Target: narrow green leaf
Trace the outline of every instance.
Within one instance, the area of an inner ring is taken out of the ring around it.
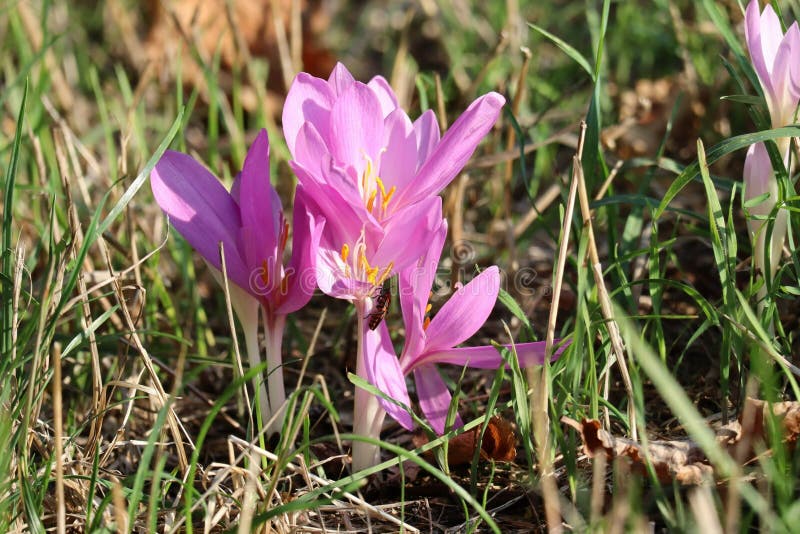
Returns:
[[[184,111],[182,108],[178,113],[173,123],[168,132],[152,156],[147,162],[135,179],[131,185],[125,192],[100,225],[98,229],[98,234],[104,233],[124,209],[141,187],[149,176],[152,170],[169,146],[178,131],[182,121]]]
[[[586,58],[572,46],[553,34],[533,23],[528,23],[530,27],[550,40],[572,59],[582,68],[584,69],[594,82],[595,80],[594,70]]]
[[[4,203],[4,209],[2,217],[2,249],[0,253],[2,257],[2,275],[6,281],[2,286],[2,319],[0,337],[3,341],[0,345],[0,355],[3,360],[0,364],[0,371],[4,371],[9,364],[8,359],[11,352],[12,337],[11,337],[13,309],[13,288],[10,282],[13,278],[13,256],[11,244],[14,197],[14,192],[25,111],[29,86],[27,79],[17,119],[14,139],[9,164],[5,174]],[[6,374],[2,372],[0,376]]]

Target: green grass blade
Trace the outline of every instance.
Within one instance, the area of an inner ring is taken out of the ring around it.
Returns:
[[[11,353],[13,304],[12,300],[13,256],[11,244],[13,217],[14,193],[22,133],[28,90],[28,84],[26,80],[21,104],[19,110],[9,164],[6,170],[4,186],[4,209],[2,217],[2,249],[0,253],[2,257],[2,274],[4,282],[2,286],[2,332],[0,332],[0,354],[3,360],[0,364],[0,375],[5,375],[5,370],[9,364],[8,359]]]

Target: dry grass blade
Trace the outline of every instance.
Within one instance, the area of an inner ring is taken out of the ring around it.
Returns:
[[[125,323],[129,331],[131,339],[141,359],[156,392],[155,398],[159,409],[166,407],[167,411],[167,424],[173,437],[175,450],[182,473],[188,472],[188,460],[181,435],[182,428],[191,447],[193,446],[190,436],[183,428],[172,405],[172,401],[166,393],[159,379],[149,355],[139,336],[134,322],[125,300],[119,281],[115,279],[113,284],[118,303],[122,312]],[[108,250],[104,245],[104,240],[99,236],[98,242],[103,250],[109,271],[113,274],[112,262]]]
[[[532,397],[532,418],[540,465],[542,489],[545,502],[545,509],[548,528],[552,533],[562,531],[559,496],[550,458],[549,418],[547,409],[550,396],[546,366],[528,369],[529,383],[535,387]],[[561,231],[561,242],[559,247],[558,262],[554,273],[553,288],[553,298],[548,319],[545,344],[545,361],[549,361],[552,356],[558,310],[569,245],[569,240],[578,183],[577,170],[580,166],[580,162],[586,130],[585,123],[582,123],[577,159],[573,166],[573,174]]]
[[[597,288],[598,298],[611,342],[612,349],[617,360],[628,397],[628,409],[629,425],[633,439],[637,440],[637,431],[635,405],[633,394],[633,388],[625,357],[624,347],[617,323],[614,319],[609,295],[606,289],[592,224],[592,214],[590,209],[580,156],[574,160],[575,179],[578,183],[578,190],[583,221],[588,235],[588,254],[591,265],[591,269]],[[584,132],[586,128],[585,121],[581,127]],[[606,382],[610,379],[606,373]]]
[[[17,351],[17,343],[19,331],[19,305],[22,283],[22,275],[24,271],[24,247],[18,244],[15,256],[12,304],[11,341],[11,353],[10,357],[11,361],[16,361]]]
[[[689,493],[688,500],[698,528],[698,532],[706,534],[722,534],[723,530],[716,510],[709,486],[702,485],[692,489]]]
[[[234,368],[239,378],[245,374],[243,368],[236,330],[230,293],[230,289],[223,243],[219,242],[219,253],[221,264],[221,273],[223,290],[225,298],[226,310],[231,336],[234,354],[235,364]],[[257,395],[261,403],[262,417],[269,417],[269,407],[267,403],[266,391],[263,386],[263,382],[261,382],[261,391],[259,396],[259,377],[253,378],[254,388],[254,394]],[[253,424],[254,419],[246,385],[243,383],[242,388],[245,400],[246,408],[251,427],[256,428]]]
[[[385,512],[379,508],[372,505],[360,498],[350,493],[334,487],[331,492],[341,495],[363,511],[375,517],[380,518],[406,530],[413,533],[420,533],[418,529]],[[269,451],[265,450],[235,436],[229,436],[229,440],[246,450],[250,450],[274,462],[279,461],[279,457]],[[286,468],[293,473],[299,474],[318,484],[326,485],[333,483],[308,471],[307,467],[302,467],[291,463],[287,463]],[[302,456],[298,455],[297,458],[302,464],[303,460]]]
[[[63,431],[63,409],[61,385],[62,381],[61,348],[59,343],[54,343],[52,354],[53,376],[52,385],[54,432],[54,443],[56,498],[57,532],[60,534],[64,534],[66,530],[66,510],[64,486]]]

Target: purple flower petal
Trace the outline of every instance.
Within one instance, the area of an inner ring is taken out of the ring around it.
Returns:
[[[432,110],[428,109],[413,124],[416,136],[417,142],[418,160],[420,163],[415,171],[418,171],[421,165],[428,159],[440,140],[440,131],[436,117]]]
[[[427,352],[411,362],[402,362],[404,371],[408,372],[420,366],[438,364],[448,364],[460,366],[468,366],[472,368],[497,370],[504,362],[502,355],[494,346],[486,345],[483,346],[450,348]],[[540,342],[520,343],[515,344],[520,368],[543,364],[545,353],[545,341]],[[552,359],[554,361],[561,355],[568,345],[563,345],[554,352]],[[507,349],[512,350],[512,345],[504,345]],[[556,339],[554,344],[561,340]]]
[[[248,290],[248,271],[242,255],[239,233],[241,222],[238,206],[219,181],[210,172],[188,155],[168,150],[156,165],[151,174],[151,185],[155,199],[164,212],[169,216],[172,226],[215,268],[220,269],[219,242],[223,242],[226,259],[226,266],[229,278],[240,287]]]
[[[404,209],[399,213],[391,217],[385,227],[385,234],[372,259],[372,265],[385,266],[393,262],[395,271],[399,271],[409,265],[415,263],[427,248],[432,232],[439,228],[442,220],[441,211],[441,197],[436,196],[428,198],[416,204]]]
[[[384,122],[384,130],[385,140],[382,145],[386,148],[381,156],[380,169],[380,176],[387,190],[394,186],[399,190],[404,189],[415,176],[417,157],[417,144],[413,125],[404,111],[398,108],[387,117]],[[390,201],[389,206],[393,206]]]
[[[352,243],[359,236],[362,227],[365,223],[366,209],[359,205],[355,207],[342,193],[343,187],[337,187],[325,181],[318,181],[302,166],[295,162],[289,162],[292,169],[297,177],[305,192],[309,209],[317,210],[327,218],[325,234],[332,240],[331,246],[340,248],[345,243]],[[340,180],[334,177],[335,171],[329,173],[331,183],[336,183]],[[344,192],[349,198],[353,195]],[[359,210],[358,206],[364,208]]]
[[[395,94],[388,82],[381,76],[376,76],[366,85],[374,92],[380,103],[382,117],[385,117],[398,108],[398,102]]]
[[[343,64],[338,61],[328,79],[328,84],[331,88],[335,96],[338,97],[342,95],[355,81],[353,76]]]
[[[399,297],[404,323],[406,330],[405,342],[401,358],[401,365],[405,366],[404,361],[413,360],[421,353],[425,344],[426,336],[423,325],[430,293],[435,278],[440,256],[447,234],[447,222],[443,220],[440,228],[432,234],[429,247],[425,254],[419,261],[408,266],[399,273]]]
[[[291,86],[285,101],[282,114],[282,125],[285,139],[290,152],[295,157],[295,144],[297,136],[304,123],[308,122],[314,125],[318,131],[328,132],[329,126],[330,109],[333,105],[334,99],[333,91],[325,81],[305,73],[300,73],[296,77]]]
[[[771,187],[775,181],[772,165],[764,143],[757,143],[749,146],[745,160],[743,174],[745,186],[745,200],[749,200],[764,194],[776,192],[778,187]],[[750,213],[765,216],[769,214],[778,198],[770,198],[763,202],[749,208]]]
[[[325,225],[325,218],[307,210],[303,189],[298,187],[295,194],[293,221],[292,253],[290,264],[286,270],[286,281],[284,285],[286,291],[276,313],[287,314],[296,311],[306,305],[316,289],[316,258],[321,235]]]
[[[376,330],[368,330],[364,333],[365,351],[365,368],[368,381],[388,396],[403,403],[407,406],[411,404],[404,376],[400,367],[392,345],[387,326],[383,321]],[[386,412],[408,430],[412,430],[414,426],[413,419],[407,411],[398,406],[379,397],[378,400]]]
[[[282,252],[277,250],[278,241],[283,230],[281,220],[282,208],[280,199],[270,182],[269,159],[269,143],[266,130],[262,129],[248,151],[241,174],[240,185],[240,200],[239,205],[243,227],[242,236],[246,260],[249,266],[260,266],[266,261],[269,269],[275,271],[275,265],[282,265],[282,258],[276,256]],[[268,273],[272,278],[279,277],[280,273]]]
[[[376,163],[383,138],[383,120],[378,99],[375,95],[364,83],[354,82],[334,103],[331,113],[331,135],[328,141],[331,154],[336,161],[346,164],[356,169],[359,177],[364,171],[369,156]]]
[[[493,92],[476,99],[447,131],[419,172],[414,181],[401,192],[402,203],[410,203],[437,193],[443,189],[462,169],[475,150],[477,146],[494,125],[505,102],[504,97]]]
[[[495,304],[500,284],[500,275],[497,266],[492,266],[484,271],[465,286],[461,288],[450,298],[433,318],[426,332],[427,337],[426,352],[454,347],[470,337],[484,324]]]
[[[444,381],[435,366],[420,366],[414,370],[414,378],[421,410],[436,433],[440,435],[444,434],[446,421],[452,397]],[[463,426],[463,422],[457,413],[453,428],[459,428]]]

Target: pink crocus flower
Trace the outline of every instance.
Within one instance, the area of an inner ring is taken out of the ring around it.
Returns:
[[[223,244],[227,276],[231,282],[230,293],[233,306],[244,330],[246,346],[251,367],[261,363],[258,346],[258,312],[261,307],[266,332],[268,371],[268,393],[260,381],[262,416],[267,420],[278,414],[269,430],[274,431],[280,428],[285,395],[281,362],[281,344],[286,315],[303,307],[309,300],[315,288],[316,252],[325,221],[307,210],[300,193],[294,207],[291,263],[284,267],[283,258],[288,239],[289,226],[284,217],[280,199],[270,182],[269,161],[269,143],[266,130],[261,130],[247,154],[242,171],[236,178],[230,194],[215,176],[189,155],[173,151],[166,152],[156,165],[151,175],[151,185],[156,201],[169,218],[172,225],[201,255],[210,266],[217,280],[221,281],[219,243]]]
[[[759,13],[759,0],[751,0],[747,7],[745,17],[745,36],[751,59],[765,95],[771,118],[773,128],[781,127],[793,123],[800,96],[800,32],[797,22],[792,23],[784,36],[779,18],[769,4]],[[781,148],[783,153],[788,146],[788,142]]]
[[[434,113],[428,111],[413,123],[397,103],[397,98],[384,78],[376,77],[366,84],[356,81],[343,65],[338,64],[327,81],[302,73],[297,76],[287,96],[283,113],[284,134],[293,159],[291,164],[306,195],[311,209],[324,215],[328,221],[321,241],[317,264],[317,282],[326,294],[353,301],[358,318],[358,376],[366,378],[365,338],[373,336],[367,324],[376,291],[383,282],[423,255],[432,234],[441,224],[441,200],[437,195],[461,170],[481,140],[494,124],[505,101],[498,93],[490,93],[476,100],[441,139]],[[375,420],[383,411],[374,397],[358,389],[355,398],[354,433],[376,437]],[[378,447],[357,441],[353,446],[353,467],[357,470],[373,464],[378,456]]]
[[[457,290],[432,319],[427,316],[430,309],[428,302],[448,227],[444,222],[430,243],[430,248],[418,263],[402,271],[399,276],[399,295],[405,327],[405,342],[400,358],[397,358],[385,325],[378,331],[367,334],[367,353],[370,357],[367,367],[369,381],[390,397],[410,406],[405,376],[413,374],[421,410],[435,431],[440,435],[444,433],[446,419],[452,396],[436,368],[436,364],[447,364],[485,369],[495,369],[506,364],[495,346],[456,347],[473,335],[485,323],[495,304],[500,289],[500,273],[496,266],[489,267],[467,284]],[[514,344],[520,367],[543,364],[545,357],[545,342]],[[380,399],[381,406],[403,426],[409,430],[413,429],[413,420],[407,412],[395,404]],[[463,426],[461,418],[456,416],[455,427]],[[561,347],[554,355],[553,359],[557,358],[565,348]]]
[[[505,101],[501,95],[491,92],[475,100],[441,138],[435,115],[430,109],[413,122],[398,105],[396,96],[385,79],[378,75],[366,84],[356,81],[343,64],[337,64],[327,81],[302,72],[296,77],[287,96],[282,118],[284,134],[293,159],[292,165],[300,182],[313,196],[322,198],[318,206],[328,216],[335,213],[366,226],[368,233],[373,227],[385,225],[392,216],[407,207],[439,193],[461,170],[479,143],[493,126]]]
[[[758,0],[751,0],[746,9],[745,24],[747,46],[766,99],[773,129],[794,123],[800,96],[800,29],[795,21],[783,35],[780,19],[768,3],[760,13]],[[755,265],[765,277],[773,278],[777,270],[781,252],[787,235],[788,215],[784,208],[777,211],[770,243],[766,243],[766,226],[764,218],[771,212],[779,200],[778,187],[765,145],[760,143],[749,147],[744,167],[745,201],[769,192],[769,197],[759,204],[750,208],[749,212],[762,217],[747,221],[753,244]],[[780,138],[775,140],[787,169],[791,174],[793,165],[790,155],[790,138]],[[762,304],[767,292],[766,283],[759,291],[759,300]],[[768,254],[770,269],[766,269]]]

